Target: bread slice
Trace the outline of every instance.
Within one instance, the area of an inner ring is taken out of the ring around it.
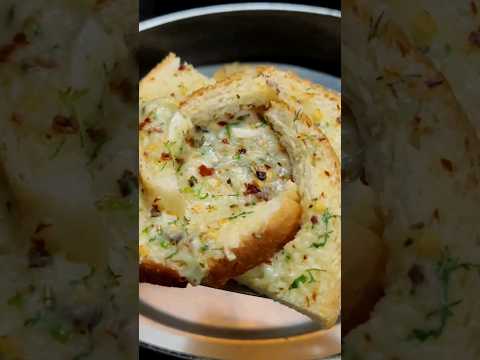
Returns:
[[[213,122],[236,121],[239,114],[256,113],[263,126],[271,127],[288,155],[291,176],[296,184],[285,183],[285,190],[276,195],[275,200],[284,204],[279,212],[270,215],[266,209],[250,214],[238,224],[225,227],[219,240],[229,242],[228,237],[247,228],[259,226],[259,217],[263,216],[262,225],[268,217],[273,225],[264,227],[262,241],[246,240],[244,247],[235,251],[235,262],[230,261],[227,256],[203,272],[200,279],[193,279],[193,283],[212,283],[218,285],[235,272],[241,273],[255,263],[265,262],[236,279],[255,290],[302,312],[321,322],[324,327],[330,327],[336,322],[340,309],[340,168],[338,159],[339,145],[334,151],[329,140],[338,144],[339,124],[336,117],[340,110],[338,96],[312,84],[315,94],[322,97],[316,104],[322,104],[322,99],[330,100],[329,106],[335,106],[321,120],[337,124],[327,137],[322,132],[309,115],[315,118],[315,106],[301,108],[296,99],[288,99],[288,86],[294,87],[299,98],[309,105],[308,99],[303,99],[301,88],[305,83],[290,74],[276,74],[274,69],[262,68],[258,70],[246,67],[240,73],[235,66],[223,77],[217,76],[218,84],[198,89],[189,89],[193,94],[183,99],[179,96],[175,98],[180,105],[181,115],[192,122],[193,128],[204,128]],[[141,266],[141,280],[168,285],[186,285],[188,276],[161,259],[153,260],[148,247],[140,246]],[[259,135],[258,129],[235,128],[230,129],[233,136],[252,137]],[[299,216],[301,211],[301,229],[297,232]],[[285,243],[293,238],[295,239],[280,250]],[[300,197],[300,207],[298,207],[297,190]],[[198,274],[204,270],[192,268]],[[283,245],[277,240],[284,237]],[[268,200],[263,206],[270,206]],[[293,209],[302,208],[297,212]]]
[[[179,101],[193,92],[198,89],[212,83],[213,82],[197,71],[189,64],[183,62],[175,54],[170,53],[165,59],[154,68],[140,81],[139,88],[139,97],[141,101],[148,101],[157,98],[165,98],[174,101]]]
[[[257,66],[258,67],[236,63],[232,63],[221,67],[214,75],[214,79],[218,81],[226,79],[233,76],[261,74],[266,80],[268,85],[276,91],[278,99],[284,102],[297,112],[302,112],[308,116],[314,125],[318,126],[327,137],[329,141],[332,145],[338,157],[340,157],[341,151],[341,107],[340,94],[323,86],[298,77],[294,72],[280,70],[273,67]]]
[[[142,193],[140,204],[140,280],[164,285],[207,284],[213,286],[221,286],[230,279],[268,260],[289,241],[297,231],[301,213],[296,186],[289,177],[277,178],[273,174],[267,178],[267,170],[261,183],[253,183],[258,171],[252,171],[253,162],[248,157],[264,146],[266,155],[273,156],[278,155],[287,169],[289,164],[276,141],[273,131],[262,123],[256,113],[256,107],[266,102],[273,93],[261,79],[235,79],[199,90],[185,100],[178,112],[172,112],[173,106],[160,99],[145,103],[141,108],[140,151],[141,157],[140,174]],[[231,144],[219,141],[209,147],[193,145],[208,131],[208,136],[226,136],[224,128],[230,128],[216,122],[239,121],[239,117],[243,117],[244,126],[236,126],[230,139]],[[243,158],[238,163],[249,162],[232,171],[229,161],[238,155],[236,147],[241,145]],[[264,139],[259,146],[256,138],[248,137],[251,133],[261,135]],[[214,152],[211,157],[201,153],[208,150]],[[271,161],[270,168],[278,163]],[[220,152],[214,146],[222,146]]]
[[[341,283],[341,238],[340,215],[340,166],[336,154],[323,133],[311,124],[311,120],[306,115],[298,114],[284,103],[273,102],[264,115],[278,134],[281,142],[285,147],[291,159],[294,177],[299,190],[303,212],[300,229],[293,240],[289,243],[267,263],[261,265],[237,278],[239,282],[258,292],[290,306],[318,320],[326,328],[333,326],[338,318],[340,307]]]

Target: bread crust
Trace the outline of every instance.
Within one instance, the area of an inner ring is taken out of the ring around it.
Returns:
[[[139,269],[139,282],[148,283],[164,286],[185,288],[189,282],[184,278],[175,270],[158,263],[155,263],[149,260],[145,260],[140,264]]]
[[[293,239],[299,228],[302,210],[298,202],[291,199],[287,198],[282,206],[270,220],[261,234],[253,234],[246,239],[242,240],[242,246],[232,250],[236,257],[235,261],[230,261],[225,258],[215,261],[210,264],[210,269],[208,275],[203,282],[206,285],[214,287],[221,287],[230,279],[242,274],[260,264],[267,262],[273,257],[275,253],[282,249],[284,245]]]

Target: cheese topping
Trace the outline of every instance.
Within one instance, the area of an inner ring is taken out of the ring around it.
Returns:
[[[154,103],[145,103],[141,106],[140,123],[140,144],[142,191],[140,207],[140,261],[149,259],[175,269],[192,283],[198,284],[206,274],[209,262],[214,259],[226,258],[233,261],[236,257],[233,250],[238,247],[242,238],[251,234],[257,224],[267,222],[272,213],[279,209],[281,204],[281,194],[294,185],[291,180],[292,175],[289,157],[278,141],[275,133],[260,113],[250,109],[244,109],[235,115],[227,114],[203,127],[193,125],[190,120],[174,109],[170,104],[158,100]]]

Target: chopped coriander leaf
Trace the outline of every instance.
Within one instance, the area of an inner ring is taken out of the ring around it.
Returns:
[[[106,143],[110,140],[107,133],[105,129],[99,128],[88,128],[86,131],[87,135],[94,145],[89,157],[89,163],[93,162],[98,156],[101,150]]]
[[[293,281],[289,288],[290,289],[295,289],[299,287],[301,285],[299,284],[305,283],[307,282],[307,278],[306,276],[302,274]]]
[[[29,327],[34,326],[39,323],[42,319],[42,315],[39,313],[36,314],[36,315],[32,317],[25,320],[23,324],[25,327]]]
[[[268,126],[268,123],[263,115],[259,115],[259,117],[261,124],[262,127]]]
[[[170,259],[178,253],[178,249],[174,249],[176,250],[165,258],[166,259],[168,259],[166,260]]]
[[[131,210],[133,205],[132,204],[128,199],[111,196],[108,196],[103,199],[97,201],[97,202],[94,203],[98,210],[103,211],[118,211]]]
[[[61,325],[55,325],[50,328],[49,334],[57,341],[63,344],[64,344],[69,341],[72,335],[72,331],[69,329]]]
[[[202,245],[200,248],[201,253],[202,252],[206,252],[209,248],[208,244],[204,244],[206,245]]]
[[[248,215],[253,213],[253,211],[244,211],[242,212],[241,212],[237,214],[231,216],[227,219],[232,220],[240,217],[244,218]]]
[[[330,221],[332,219],[338,216],[336,215],[331,214],[329,210],[327,208],[323,214],[322,213],[321,220],[321,224],[323,225],[324,231],[319,235],[318,240],[320,241],[312,243],[312,247],[318,248],[323,247],[325,246],[333,231],[329,229]],[[312,227],[313,229],[317,227],[318,223],[318,221],[316,217],[312,217]]]
[[[85,284],[93,277],[96,272],[96,267],[91,265],[89,273],[85,275],[79,279],[72,280],[68,283],[70,283],[70,285],[74,285],[82,283]]]
[[[110,288],[119,286],[120,284],[119,279],[123,276],[115,273],[110,266],[107,266],[107,273],[109,277],[109,280],[105,286],[105,288]]]
[[[384,11],[382,11],[382,12],[377,18],[375,21],[371,18],[370,21],[370,27],[368,37],[368,43],[378,35],[378,31],[380,26],[380,24],[384,15]]]
[[[468,271],[474,268],[480,270],[480,264],[464,263],[460,262],[458,258],[454,258],[449,254],[449,250],[447,247],[443,252],[441,258],[436,265],[436,272],[437,278],[441,285],[440,302],[440,307],[437,309],[430,312],[426,315],[427,320],[435,316],[439,316],[439,321],[437,326],[428,329],[422,329],[416,328],[411,331],[408,337],[409,340],[415,339],[421,342],[427,341],[431,338],[438,338],[442,333],[447,324],[449,318],[454,315],[452,309],[456,306],[460,304],[463,300],[450,301],[449,296],[449,286],[452,274],[458,270],[463,270]]]
[[[66,138],[63,138],[57,145],[52,153],[49,157],[49,159],[53,159],[57,157],[61,151],[66,142]]]
[[[24,301],[24,295],[20,292],[16,292],[16,294],[11,297],[7,300],[7,304],[10,306],[14,306],[18,308],[19,308],[23,305]]]
[[[302,113],[302,112],[303,111],[299,110],[295,112],[294,119],[293,121],[296,122],[300,117]]]
[[[312,283],[316,281],[316,280],[312,273],[316,271],[318,272],[322,272],[325,270],[312,268],[313,269],[307,269],[304,274],[301,275],[295,279],[292,283],[289,288],[289,290],[298,288],[301,284]]]

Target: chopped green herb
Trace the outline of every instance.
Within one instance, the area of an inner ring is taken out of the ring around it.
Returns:
[[[227,219],[232,220],[240,217],[244,218],[248,215],[253,213],[253,211],[244,211],[242,212],[241,212],[237,214],[231,216]]]
[[[166,259],[168,259],[166,260],[170,259],[178,253],[178,249],[174,249],[176,250],[165,258]]]
[[[19,308],[23,306],[24,302],[24,297],[23,293],[19,292],[15,292],[17,293],[8,299],[7,303],[9,306],[13,306]]]
[[[384,15],[384,11],[382,11],[382,12],[377,18],[375,21],[371,18],[370,21],[370,27],[368,37],[368,42],[369,42],[376,37],[377,37],[381,21],[382,21]]]
[[[103,211],[118,211],[131,210],[133,205],[132,204],[127,198],[121,198],[113,196],[108,196],[103,199],[96,201],[95,204],[98,210]]]
[[[14,20],[16,11],[15,6],[16,5],[11,5],[8,10],[6,16],[6,23],[7,27],[11,25]]]
[[[291,289],[295,289],[299,287],[301,285],[299,284],[306,283],[307,281],[307,277],[303,274],[302,274],[293,281],[289,288],[289,290]]]
[[[209,248],[208,244],[204,244],[206,245],[202,245],[200,248],[201,253],[202,252],[206,252]]]
[[[259,115],[259,118],[261,123],[261,127],[264,127],[268,126],[268,122],[267,121],[263,115]]]
[[[334,218],[338,216],[336,215],[331,214],[329,210],[327,208],[323,214],[322,213],[321,220],[322,225],[323,223],[324,230],[319,236],[319,242],[316,242],[312,243],[312,247],[318,248],[323,247],[325,246],[330,236],[333,232],[332,230],[329,230],[330,221],[333,217]],[[312,228],[314,228],[318,225],[316,223],[312,223]]]
[[[58,156],[66,142],[66,138],[64,137],[58,144],[55,148],[51,155],[49,157],[50,160],[56,158]]]
[[[105,283],[105,288],[109,288],[116,287],[120,285],[120,281],[118,280],[123,276],[119,274],[116,274],[110,266],[107,266],[107,270],[108,280],[106,284]]]
[[[300,117],[302,112],[300,111],[302,110],[299,110],[295,112],[294,120],[292,121],[296,122]]]
[[[88,128],[86,131],[94,146],[89,156],[89,164],[93,162],[98,156],[101,150],[104,146],[110,139],[107,134],[107,132],[103,129]]]
[[[408,337],[409,340],[415,339],[421,342],[423,342],[431,338],[438,338],[443,332],[449,318],[454,315],[452,308],[460,304],[463,300],[450,301],[449,296],[449,286],[452,274],[458,270],[462,269],[468,271],[474,268],[480,271],[480,265],[469,263],[461,263],[458,258],[454,258],[449,254],[449,250],[447,247],[443,252],[440,260],[436,265],[436,275],[441,285],[440,304],[440,308],[429,312],[425,317],[429,319],[435,316],[439,316],[439,321],[437,326],[427,329],[413,329]]]
[[[321,272],[326,271],[321,269],[311,268],[313,269],[307,269],[304,274],[301,275],[295,279],[292,283],[289,288],[289,290],[299,288],[300,284],[311,283],[315,282],[316,280],[312,273],[316,271]]]
[[[96,272],[96,267],[91,265],[89,273],[83,276],[82,278],[69,281],[70,285],[74,285],[82,283],[85,284],[93,277]]]
[[[37,324],[42,320],[42,315],[39,313],[36,314],[36,315],[32,317],[25,320],[24,322],[24,326],[27,327],[35,326]]]
[[[53,337],[51,338],[53,338],[60,343],[64,344],[69,341],[72,335],[72,331],[61,325],[55,325],[50,328],[49,334]]]

